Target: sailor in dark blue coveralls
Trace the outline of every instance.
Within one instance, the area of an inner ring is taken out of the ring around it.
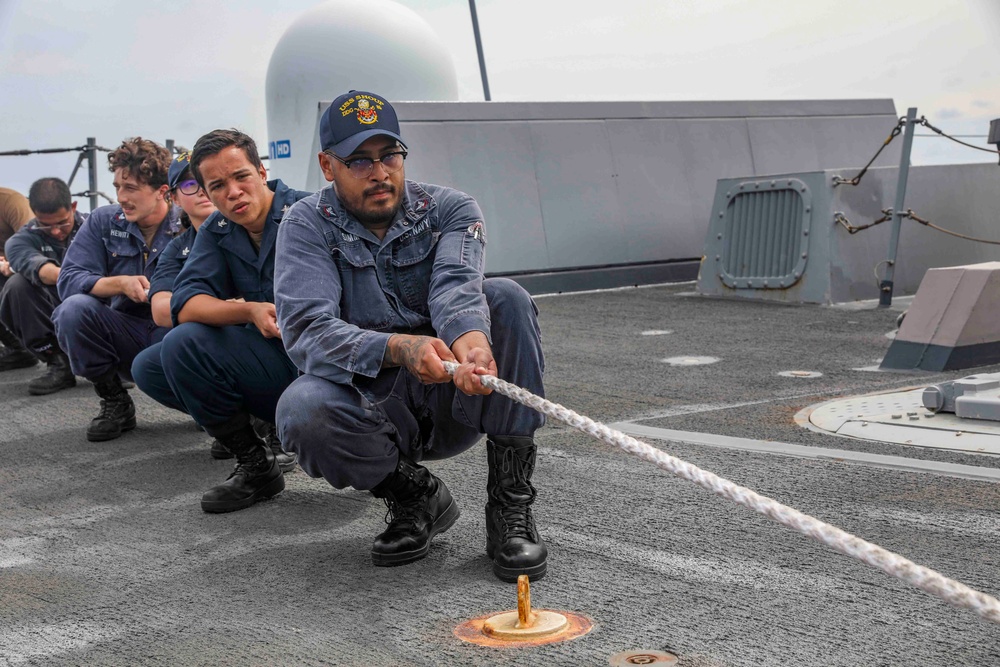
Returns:
[[[161,339],[168,330],[153,323],[147,296],[147,291],[159,257],[179,228],[179,212],[169,203],[167,178],[171,157],[168,151],[154,142],[136,137],[125,141],[108,157],[119,204],[97,208],[81,229],[67,251],[56,285],[62,302],[53,315],[59,345],[69,356],[73,372],[92,381],[103,408],[87,429],[87,439],[93,441],[110,440],[135,427],[135,407],[119,376],[129,377],[133,359],[142,350]]]
[[[251,415],[273,424],[277,399],[297,374],[282,345],[273,302],[274,246],[279,222],[290,206],[310,193],[291,190],[280,181],[269,181],[252,138],[234,130],[217,130],[200,137],[191,154],[191,170],[219,211],[204,223],[185,264],[172,287],[171,314],[175,327],[164,339],[158,359],[144,355],[142,366],[135,369],[140,386],[155,400],[188,413],[238,459],[230,479],[204,494],[201,507],[208,512],[230,512],[279,493],[285,487],[282,472],[272,450],[256,435],[251,423]]]
[[[29,203],[35,217],[8,240],[5,247],[7,259],[14,272],[0,294],[0,322],[16,335],[26,349],[47,364],[46,373],[29,381],[28,392],[34,395],[44,395],[75,386],[76,380],[66,354],[60,349],[52,319],[53,311],[60,303],[56,285],[66,250],[88,216],[77,211],[68,185],[59,178],[49,177],[35,181],[29,191]]]
[[[485,233],[482,214],[474,198],[453,189],[404,180],[405,149],[393,107],[379,95],[353,91],[337,98],[321,118],[319,165],[333,185],[291,207],[279,231],[275,289],[279,322],[286,348],[303,375],[287,389],[278,405],[278,430],[285,448],[297,452],[302,470],[335,486],[369,490],[387,503],[392,519],[387,529],[375,539],[371,553],[376,566],[398,565],[425,557],[434,535],[449,528],[460,513],[445,484],[418,462],[454,456],[474,445],[484,432],[489,470],[486,511],[487,553],[497,577],[514,582],[521,573],[536,579],[545,574],[547,553],[530,510],[536,494],[531,481],[537,450],[532,436],[544,421],[541,415],[483,387],[479,375],[497,375],[542,395],[543,358],[535,305],[527,292],[510,279],[483,279]],[[452,380],[442,365],[445,360],[461,363]]]
[[[190,168],[191,152],[182,150],[171,164],[168,178],[172,198],[182,209],[181,223],[184,231],[177,236],[162,253],[156,270],[150,282],[149,295],[154,321],[161,326],[172,327],[170,303],[176,280],[193,250],[196,236],[203,223],[218,210],[195,178]],[[133,362],[132,373],[138,387],[149,395],[156,397],[172,407],[183,410],[183,406],[175,400],[166,379],[160,357],[163,343],[157,343],[142,351]],[[295,456],[282,450],[273,424],[257,420],[253,424],[274,454],[283,472],[295,467]],[[223,459],[234,457],[216,438],[210,451],[214,458]]]

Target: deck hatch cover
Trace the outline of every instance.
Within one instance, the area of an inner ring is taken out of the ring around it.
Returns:
[[[812,208],[810,191],[802,180],[791,178],[743,181],[726,193],[726,209],[719,213],[725,218],[721,280],[727,287],[747,289],[782,289],[790,287],[800,280],[804,272],[808,254],[808,239]]]

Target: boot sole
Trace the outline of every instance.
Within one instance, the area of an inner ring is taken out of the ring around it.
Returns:
[[[536,581],[544,577],[547,570],[547,560],[535,566],[526,568],[509,568],[503,567],[495,562],[493,564],[493,571],[496,576],[503,581],[512,583],[517,582],[519,575],[528,575],[530,581]]]
[[[224,452],[218,452],[214,449],[210,452],[212,458],[219,460],[230,459],[234,458],[234,455],[228,451]]]
[[[119,433],[93,433],[88,431],[86,435],[87,440],[93,442],[99,442],[111,440],[118,438],[125,432],[132,430],[136,427],[136,422],[134,417],[120,427]]]
[[[285,481],[282,473],[277,476],[277,477],[251,495],[238,501],[208,501],[202,500],[201,505],[204,512],[211,513],[226,513],[236,511],[247,508],[259,501],[271,498],[283,491],[285,487]]]
[[[373,564],[378,567],[398,566],[419,560],[425,557],[429,551],[434,536],[445,531],[451,527],[460,516],[461,512],[454,499],[445,512],[432,524],[429,537],[426,543],[422,548],[410,551],[390,554],[383,554],[371,551]]]

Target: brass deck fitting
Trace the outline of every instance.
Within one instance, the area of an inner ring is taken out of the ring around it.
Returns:
[[[520,575],[517,582],[518,596],[518,610],[482,616],[464,623],[455,628],[454,634],[461,640],[479,645],[500,647],[534,645],[539,645],[574,639],[592,630],[592,622],[582,615],[569,612],[539,609],[534,611],[531,606],[530,585],[528,575]]]

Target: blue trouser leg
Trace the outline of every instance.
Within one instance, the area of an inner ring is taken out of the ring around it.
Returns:
[[[474,445],[482,434],[530,436],[544,423],[544,416],[496,393],[486,396],[465,396],[451,383],[424,385],[404,369],[385,369],[371,385],[392,387],[387,396],[372,402],[354,386],[334,383],[308,374],[295,380],[278,402],[277,419],[279,435],[285,449],[298,453],[300,467],[313,477],[323,477],[335,488],[371,489],[395,469],[399,454],[416,461],[452,457]],[[536,310],[530,296],[517,284],[505,279],[484,280],[484,289],[490,308],[493,351],[501,377],[542,396],[543,361]]]
[[[40,354],[52,348],[55,341],[55,330],[52,321],[53,311],[60,302],[54,286],[35,285],[21,274],[13,274],[0,292],[0,321],[30,350],[36,354]]]
[[[185,323],[175,328],[164,338],[160,356],[167,383],[183,410],[215,437],[228,434],[234,419],[247,413],[268,422],[274,422],[276,405],[281,394],[298,374],[285,352],[280,339],[265,339],[256,328],[241,326],[215,327],[197,323]]]
[[[513,281],[505,278],[484,279],[483,288],[490,310],[492,350],[500,378],[517,385],[539,396],[544,396],[543,378],[544,364],[540,332],[537,320],[537,308],[527,291]],[[544,415],[495,392],[487,396],[467,396],[457,391],[456,415],[461,410],[466,422],[478,426],[484,434],[508,436],[533,436],[534,432],[544,424]]]
[[[186,412],[184,405],[177,399],[167,380],[161,359],[162,342],[148,347],[136,356],[131,369],[133,379],[140,390],[158,402],[168,407],[181,411]]]
[[[69,357],[74,374],[93,380],[105,376],[114,371],[126,377],[130,377],[132,363],[137,354],[150,345],[161,340],[169,329],[157,326],[151,319],[133,316],[112,309],[96,298],[88,295],[73,295],[61,303],[53,313],[53,321],[60,347]]]

